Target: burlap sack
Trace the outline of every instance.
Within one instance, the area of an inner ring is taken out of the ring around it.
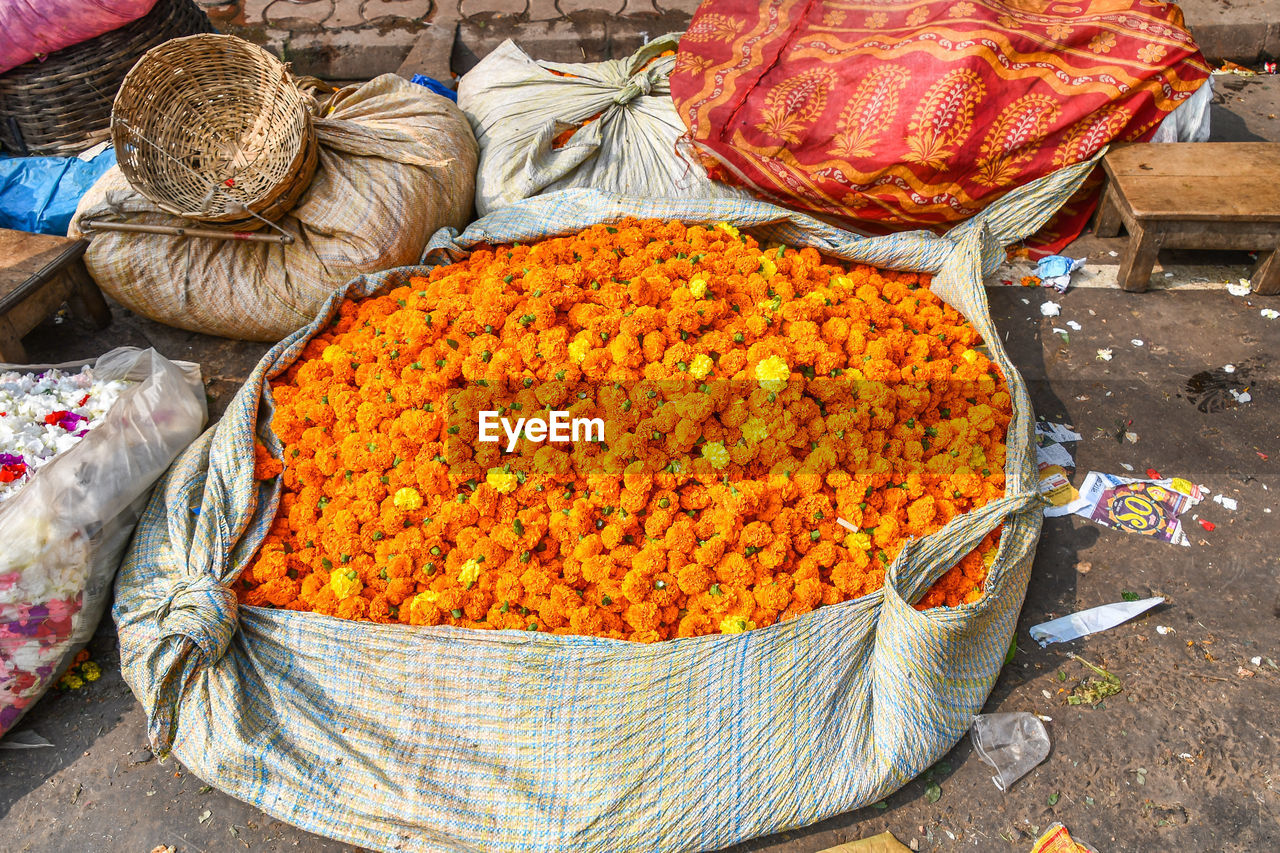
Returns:
[[[98,230],[84,258],[91,274],[105,292],[130,309],[159,322],[189,330],[247,340],[276,341],[309,322],[333,290],[358,275],[416,262],[431,235],[442,226],[460,227],[469,220],[478,152],[469,123],[453,102],[392,74],[336,93],[315,121],[320,145],[320,164],[313,182],[294,210],[275,224],[296,239],[292,245],[133,234]],[[70,236],[81,236],[80,222],[96,219],[159,225],[193,225],[189,221],[167,214],[132,189],[117,167],[110,169],[84,197],[71,224]]]

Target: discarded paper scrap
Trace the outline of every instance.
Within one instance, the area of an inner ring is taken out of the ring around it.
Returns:
[[[904,845],[889,831],[877,835],[825,849],[818,853],[910,853],[910,848]]]
[[[1042,437],[1054,443],[1077,442],[1083,439],[1081,435],[1073,430],[1069,425],[1042,421],[1037,421],[1035,425],[1035,431],[1039,442]]]
[[[1081,611],[1034,626],[1029,631],[1031,637],[1044,647],[1051,643],[1070,641],[1117,626],[1164,602],[1164,598],[1158,596],[1140,600],[1115,602]]]
[[[1178,516],[1204,498],[1200,487],[1182,478],[1152,479],[1137,479],[1099,472],[1090,471],[1081,486],[1079,499],[1072,502],[1067,510],[1107,527],[1115,528],[1184,546],[1191,545]]]

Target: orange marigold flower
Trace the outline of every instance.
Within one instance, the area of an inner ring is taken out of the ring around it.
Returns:
[[[432,270],[387,293],[341,303],[335,319],[271,385],[276,405],[272,428],[284,449],[277,460],[255,441],[255,477],[281,477],[280,514],[235,588],[242,602],[383,622],[590,634],[642,642],[750,629],[874,591],[907,538],[931,535],[950,519],[1004,494],[1005,431],[1013,414],[1007,385],[972,328],[928,289],[928,276],[833,264],[814,250],[765,246],[733,227],[625,220],[527,246],[482,247],[462,262]],[[961,606],[981,597],[999,539],[996,533],[939,580],[916,606]],[[539,441],[528,424],[557,410],[606,423],[605,441]],[[525,422],[517,446],[481,441],[476,415],[482,409]]]

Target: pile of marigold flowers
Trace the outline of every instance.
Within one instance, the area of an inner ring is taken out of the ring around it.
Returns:
[[[929,291],[927,276],[831,263],[814,250],[762,246],[731,226],[629,220],[537,244],[489,247],[378,297],[349,301],[273,385],[273,429],[285,449],[279,461],[258,445],[256,477],[283,477],[280,510],[254,561],[236,584],[242,602],[380,622],[529,630],[649,641],[748,630],[874,592],[903,544],[1004,493],[1005,435],[1012,407],[1003,379],[962,317]],[[516,421],[557,411],[604,422],[604,440],[542,441],[529,429],[513,443],[481,440],[480,411]],[[999,540],[996,531],[939,580],[916,607],[957,606],[979,599]]]

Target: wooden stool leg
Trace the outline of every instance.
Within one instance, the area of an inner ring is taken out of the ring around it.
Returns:
[[[1266,252],[1259,252],[1259,263],[1252,274],[1252,289],[1254,293],[1261,295],[1269,295],[1280,294],[1280,249]]]
[[[1113,237],[1119,235],[1122,224],[1122,219],[1115,188],[1113,184],[1108,182],[1095,215],[1094,224],[1094,235],[1100,237]]]
[[[19,335],[7,318],[0,317],[0,362],[15,364],[26,364],[26,355]]]
[[[1134,292],[1146,291],[1157,258],[1162,238],[1159,227],[1138,223],[1131,231],[1128,244],[1122,254],[1118,275],[1119,284],[1125,291]]]
[[[83,261],[77,261],[64,272],[74,284],[69,299],[73,312],[88,321],[96,328],[104,328],[111,323],[111,313],[99,288],[88,273]]]

